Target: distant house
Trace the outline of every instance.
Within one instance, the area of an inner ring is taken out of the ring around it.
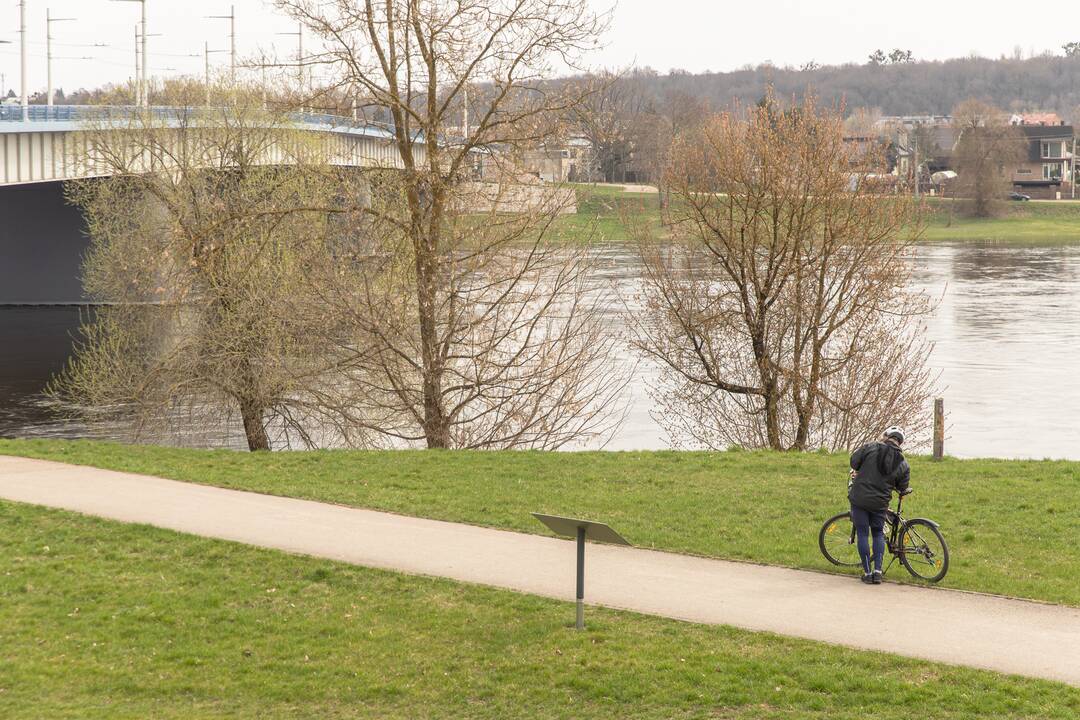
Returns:
[[[887,151],[890,172],[907,185],[913,184],[917,176],[921,192],[928,192],[934,187],[931,178],[936,173],[952,169],[954,155],[959,136],[959,130],[950,124],[950,116],[913,116],[909,118],[899,118],[902,122],[895,125]]]
[[[884,145],[883,139],[875,135],[846,135],[841,139],[849,153],[849,158],[852,165],[858,167],[869,165],[878,165],[883,159],[881,152]]]
[[[1033,115],[1014,115],[1010,122],[1021,130],[1027,143],[1027,153],[1025,159],[1014,168],[1005,170],[1010,175],[1015,190],[1035,198],[1052,199],[1071,196],[1074,178],[1075,135],[1073,126],[1067,125],[1053,113]]]
[[[1014,167],[1002,167],[1002,171],[1012,183],[1013,189],[1034,198],[1049,199],[1071,196],[1073,191],[1075,140],[1073,127],[1064,123],[1055,113],[1013,114],[1008,121],[1020,130],[1026,141],[1026,157]],[[927,116],[882,118],[893,127],[892,140],[888,150],[890,171],[906,182],[914,181],[917,167],[921,189],[926,191],[934,187],[930,179],[934,174],[955,169],[954,156],[961,131],[952,125],[949,116]]]
[[[525,171],[547,182],[592,182],[602,179],[601,172],[591,141],[582,136],[573,136],[562,142],[546,143],[526,153],[523,159]]]

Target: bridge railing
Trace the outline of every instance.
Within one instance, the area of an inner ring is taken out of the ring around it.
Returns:
[[[120,120],[148,111],[153,117],[164,120],[177,119],[183,114],[199,111],[206,108],[159,106],[144,108],[133,106],[70,105],[28,105],[26,120],[30,122],[67,122],[96,121],[113,119]],[[360,131],[364,134],[393,138],[393,126],[372,121],[362,121],[326,113],[293,112],[288,114],[289,119],[299,124],[324,126],[333,129]],[[0,108],[0,122],[24,122],[22,105],[3,104]]]

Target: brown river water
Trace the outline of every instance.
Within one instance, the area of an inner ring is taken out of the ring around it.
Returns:
[[[964,457],[1080,458],[1080,244],[939,243],[921,246],[915,259],[917,286],[939,301],[935,314],[928,321],[927,333],[934,346],[930,365],[940,372],[948,419],[947,453]],[[72,336],[85,309],[66,307],[0,307],[0,437],[88,437],[129,440],[129,432],[121,426],[87,426],[63,421],[41,391],[50,376],[62,367],[70,351]],[[635,376],[627,389],[628,412],[624,423],[606,447],[610,449],[656,449],[668,447],[663,431],[652,416],[645,383],[654,369],[634,362],[627,348],[625,362],[636,364]],[[603,252],[604,276],[624,298],[632,298],[639,286],[640,270],[632,249],[612,247]],[[240,446],[241,436],[231,427],[211,431],[185,432],[167,441],[198,446]],[[613,323],[620,324],[624,306],[614,303],[609,310]]]

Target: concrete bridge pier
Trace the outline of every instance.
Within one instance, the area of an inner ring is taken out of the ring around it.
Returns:
[[[84,224],[80,210],[66,203],[61,182],[45,182],[32,184],[0,186],[0,305],[31,305],[78,304],[86,302],[80,279],[81,262],[89,242],[83,231]]]

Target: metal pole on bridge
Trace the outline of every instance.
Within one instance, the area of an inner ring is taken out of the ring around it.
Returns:
[[[46,23],[47,31],[46,35],[47,65],[47,107],[53,107],[53,101],[52,66],[52,34],[51,29],[53,21],[51,17],[51,9],[47,8],[46,13]]]
[[[20,0],[20,39],[21,79],[21,97],[22,119],[25,123],[29,118],[28,104],[27,73],[27,55],[26,0]]]
[[[231,68],[231,81],[235,84],[236,76],[236,28],[235,23],[236,19],[235,8],[232,4],[229,15],[222,15],[204,16],[208,19],[225,19],[230,21],[230,30],[229,34],[230,42]]]
[[[213,53],[218,53],[227,52],[224,50],[210,50],[208,41],[204,43],[205,73],[205,81],[206,103],[208,107],[211,103],[211,87],[210,64],[209,55]]]
[[[1,72],[0,73],[0,101],[2,101],[5,96],[6,82],[6,74]],[[0,44],[11,44],[11,41],[4,40],[0,40]]]
[[[230,45],[231,67],[231,79],[235,84],[236,76],[236,23],[235,5],[231,5],[230,10]]]
[[[141,42],[142,64],[141,70],[142,74],[141,82],[144,107],[149,107],[148,69],[147,41],[148,33],[146,10],[146,0],[140,0],[141,8],[141,14],[142,36]]]
[[[112,0],[123,2],[138,2],[141,6],[141,16],[140,27],[136,27],[136,47],[137,64],[136,80],[137,92],[136,104],[149,107],[149,96],[147,80],[148,74],[147,41],[148,33],[146,0]],[[141,48],[141,63],[138,61]]]
[[[52,23],[58,22],[73,21],[77,19],[68,17],[60,18],[55,18],[51,17],[51,10],[47,8],[46,13],[47,37],[47,106],[51,108],[54,104],[54,92],[52,76],[52,64],[53,60],[52,45],[53,38],[52,33]]]
[[[298,32],[280,32],[275,34],[283,36],[296,36],[298,39],[297,63],[299,87],[298,89],[302,96],[306,97],[308,90],[304,87],[305,81],[303,43],[303,23],[298,23]],[[301,106],[300,112],[305,112],[306,108]]]

